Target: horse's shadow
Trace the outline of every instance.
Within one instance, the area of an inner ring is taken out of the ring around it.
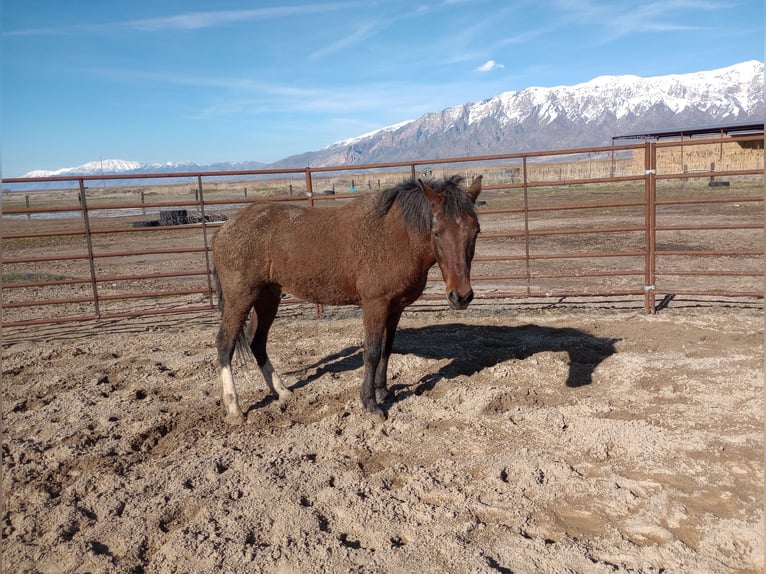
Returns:
[[[412,354],[420,357],[439,360],[450,359],[438,371],[425,375],[415,382],[397,383],[389,387],[394,400],[401,400],[412,395],[420,395],[433,389],[439,381],[464,376],[470,376],[484,369],[512,359],[524,360],[539,352],[567,352],[569,360],[568,375],[564,383],[567,387],[576,388],[590,384],[595,370],[602,361],[616,352],[614,344],[620,339],[602,338],[574,328],[556,328],[531,324],[512,326],[488,326],[459,324],[455,323],[412,328],[404,328],[397,331],[393,354]],[[363,366],[362,348],[357,345],[326,356],[305,369],[317,369],[293,385],[293,389],[305,386],[328,373],[335,373],[358,369]]]

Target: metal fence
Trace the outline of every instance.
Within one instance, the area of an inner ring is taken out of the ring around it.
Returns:
[[[207,311],[217,308],[209,247],[214,230],[233,212],[255,201],[292,201],[320,209],[397,182],[405,176],[461,173],[469,179],[480,173],[486,176],[478,210],[482,227],[472,277],[477,298],[630,297],[642,299],[645,311],[652,314],[674,297],[763,298],[763,135],[635,144],[594,148],[366,165],[275,170],[3,179],[2,326],[19,326],[136,316]],[[433,271],[422,301],[442,297],[438,270]]]

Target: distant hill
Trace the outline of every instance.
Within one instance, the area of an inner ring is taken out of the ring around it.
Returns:
[[[34,170],[24,174],[24,178],[47,177],[121,175],[130,175],[166,173],[166,174],[177,173],[216,171],[245,171],[262,169],[268,167],[266,163],[253,161],[243,162],[224,162],[206,165],[199,165],[193,162],[144,163],[134,161],[117,159],[108,159],[90,162],[77,166],[52,170]],[[4,184],[3,189],[15,191],[73,188],[77,186],[77,182],[41,182],[37,183],[22,183]],[[138,179],[126,179],[115,182],[115,185],[146,185],[146,181]],[[177,178],[170,177],[162,179],[164,183],[172,184],[189,181],[188,178]]]
[[[86,176],[153,173],[175,173],[184,172],[252,170],[264,168],[267,164],[260,162],[225,162],[202,166],[191,162],[143,163],[134,161],[115,159],[107,159],[90,162],[77,166],[50,171],[46,170],[36,170],[26,173],[23,177]]]

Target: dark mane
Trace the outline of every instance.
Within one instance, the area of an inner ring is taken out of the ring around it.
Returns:
[[[383,191],[376,198],[375,209],[376,213],[382,217],[389,211],[394,204],[398,204],[406,224],[419,232],[429,233],[432,225],[432,216],[431,207],[415,178],[411,178]],[[473,202],[463,187],[464,178],[458,174],[441,180],[424,180],[430,187],[445,198],[443,206],[445,216],[456,221],[466,212],[473,214],[474,210]]]

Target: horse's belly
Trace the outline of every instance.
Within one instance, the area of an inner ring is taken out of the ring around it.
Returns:
[[[293,277],[278,281],[283,291],[311,303],[331,305],[345,305],[360,304],[361,300],[357,291],[353,286],[343,281],[339,281],[332,278],[317,276]]]

